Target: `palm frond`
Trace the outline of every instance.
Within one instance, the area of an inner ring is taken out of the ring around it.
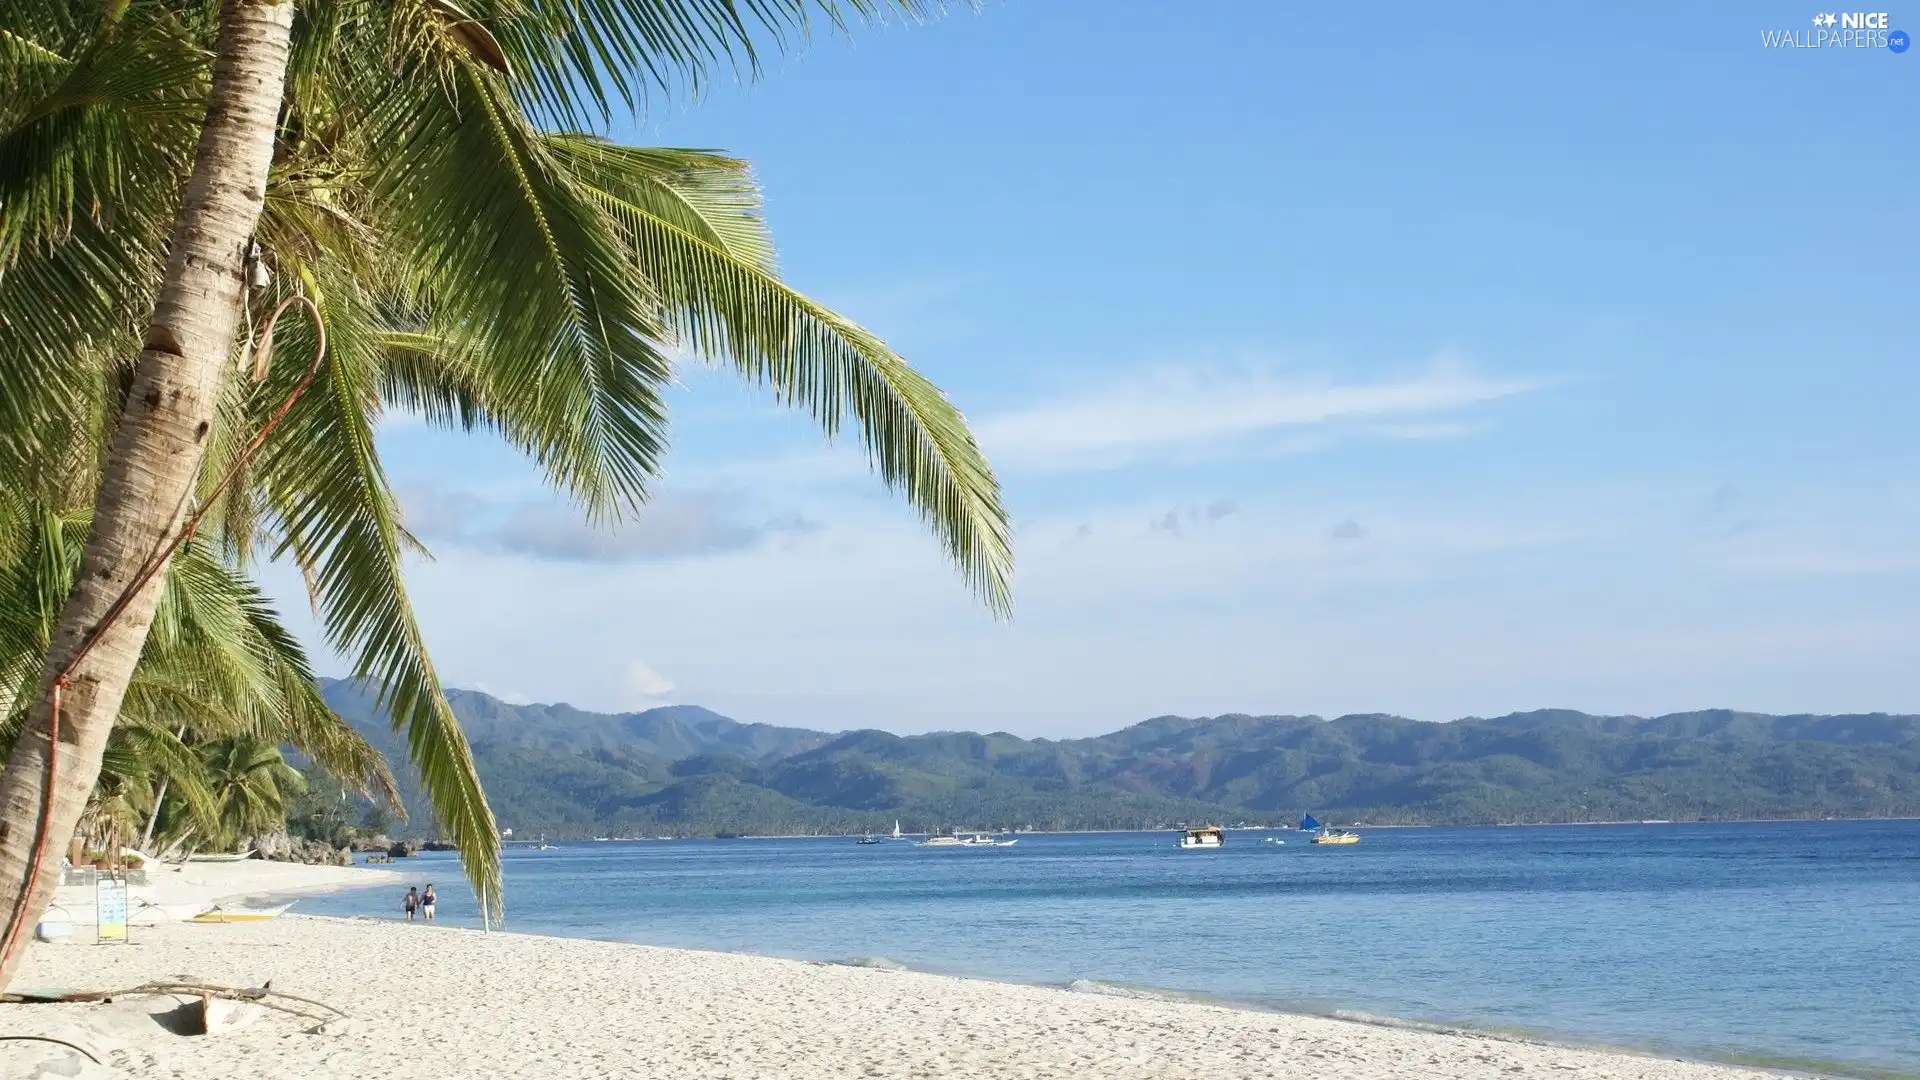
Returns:
[[[298,401],[257,460],[256,481],[283,538],[280,552],[310,573],[310,588],[330,643],[353,662],[354,675],[378,685],[380,704],[407,738],[410,757],[442,826],[456,846],[488,917],[500,907],[499,838],[465,739],[447,701],[408,598],[401,567],[402,542],[395,501],[376,456],[372,423],[381,361],[377,316],[351,282],[321,281],[317,298],[329,325],[329,354],[320,379]],[[258,391],[262,403],[282,402],[302,372],[287,364],[277,365]],[[314,343],[305,325],[289,326],[278,348],[282,356],[309,355]]]
[[[595,521],[614,520],[640,504],[663,451],[665,416],[659,393],[672,371],[658,344],[667,330],[646,279],[632,273],[617,230],[545,152],[545,144],[492,79],[459,65],[447,76],[458,84],[459,100],[443,97],[382,119],[390,128],[381,141],[398,149],[374,183],[388,245],[406,259],[423,284],[424,331],[442,339],[446,353],[486,356],[486,384],[495,401],[512,403],[522,422],[504,431],[537,461],[555,485],[573,495]],[[488,221],[487,229],[446,228],[452,221]]]
[[[704,203],[676,196],[652,160],[576,136],[547,136],[558,160],[582,166],[579,180],[622,225],[637,268],[663,294],[687,343],[699,354],[724,360],[749,380],[769,387],[781,402],[807,410],[831,438],[850,414],[881,477],[918,509],[977,592],[997,612],[1007,611],[1012,560],[1010,527],[996,480],[961,413],[944,394],[875,335],[796,291],[751,258],[735,254],[712,229],[685,223]],[[683,168],[672,178],[684,189],[697,189],[704,178],[719,177],[727,214],[750,217],[727,159],[716,159],[710,169]],[[693,152],[682,151],[683,160],[697,160]]]

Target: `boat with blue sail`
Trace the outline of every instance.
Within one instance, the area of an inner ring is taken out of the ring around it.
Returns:
[[[1359,838],[1358,834],[1350,831],[1332,829],[1325,826],[1308,813],[1303,818],[1299,827],[1301,831],[1315,833],[1310,842],[1317,845],[1348,845],[1357,843]]]

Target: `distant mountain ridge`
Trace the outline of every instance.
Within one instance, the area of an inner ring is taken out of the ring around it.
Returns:
[[[496,815],[504,826],[553,836],[881,830],[898,818],[913,831],[953,827],[1130,828],[1194,820],[1282,822],[1310,809],[1324,820],[1411,823],[1920,815],[1920,715],[1778,715],[1717,709],[1638,718],[1549,710],[1435,723],[1387,715],[1156,717],[1104,735],[1062,741],[956,731],[904,737],[875,729],[835,733],[738,721],[696,706],[672,706],[624,714],[593,713],[566,705],[512,705],[478,691],[451,690],[447,697],[466,729]],[[352,682],[321,680],[327,701],[403,768],[404,745],[377,716],[368,690]],[[402,784],[421,831],[429,831],[416,785],[408,775]]]
[[[833,736],[815,731],[736,721],[696,705],[670,705],[632,713],[608,714],[584,711],[567,704],[513,705],[476,690],[449,689],[446,695],[472,741],[505,742],[548,750],[581,751],[596,749],[631,750],[673,760],[708,753],[730,753],[755,761],[783,758],[825,744]]]

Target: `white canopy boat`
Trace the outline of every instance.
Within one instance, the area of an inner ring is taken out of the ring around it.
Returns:
[[[1210,825],[1185,830],[1178,845],[1181,850],[1208,849],[1220,849],[1224,842],[1224,831],[1219,827]]]

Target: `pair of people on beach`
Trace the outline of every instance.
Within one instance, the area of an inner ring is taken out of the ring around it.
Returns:
[[[403,911],[407,921],[414,921],[416,910],[425,921],[434,921],[437,899],[433,885],[429,883],[423,892],[411,886],[403,899]]]

